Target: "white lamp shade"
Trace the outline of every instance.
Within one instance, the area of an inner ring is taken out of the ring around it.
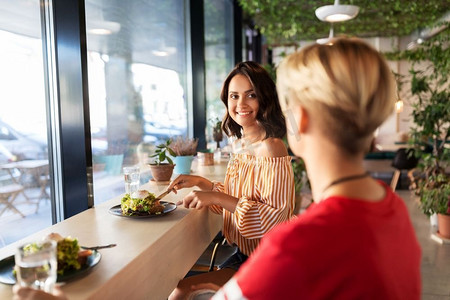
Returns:
[[[318,19],[325,22],[340,22],[349,20],[355,18],[359,11],[359,7],[352,5],[326,5],[316,9],[315,13]]]

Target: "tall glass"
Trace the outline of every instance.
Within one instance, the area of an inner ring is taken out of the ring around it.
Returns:
[[[125,185],[125,189],[126,193],[131,195],[136,192],[137,192],[139,188],[140,178],[140,170],[138,166],[132,166],[130,167],[124,167],[123,169]]]
[[[29,243],[18,248],[15,257],[16,270],[18,283],[22,286],[46,291],[46,292],[51,293],[56,282],[57,278],[57,245],[56,241],[48,240],[39,242]]]

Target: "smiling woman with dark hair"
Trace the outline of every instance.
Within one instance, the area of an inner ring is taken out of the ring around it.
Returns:
[[[276,88],[274,83],[267,71],[258,64],[254,62],[249,61],[238,63],[225,80],[223,86],[220,98],[228,109],[229,87],[230,83],[234,76],[239,75],[245,76],[253,87],[259,104],[259,110],[256,119],[266,132],[266,138],[272,137],[279,138],[283,138],[286,133],[286,126],[284,116],[281,109],[278,99]],[[223,131],[229,136],[235,136],[238,138],[242,138],[242,126],[236,123],[227,111],[223,120],[222,127]]]
[[[206,207],[223,216],[223,227],[222,232],[228,243],[236,245],[239,250],[221,266],[220,270],[186,278],[181,281],[169,299],[184,299],[191,291],[191,285],[206,282],[213,282],[220,285],[227,281],[259,244],[260,239],[277,225],[292,218],[295,199],[293,174],[290,156],[282,139],[286,132],[285,122],[278,99],[275,84],[266,70],[255,62],[243,62],[236,65],[224,82],[221,98],[227,108],[222,127],[225,133],[234,139],[232,145],[233,153],[229,162],[224,183],[214,182],[200,176],[180,175],[168,187],[178,189],[195,186],[201,189],[188,194],[183,200],[183,205],[188,208],[200,209]]]

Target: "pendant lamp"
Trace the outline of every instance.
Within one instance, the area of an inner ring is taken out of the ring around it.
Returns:
[[[346,21],[350,20],[356,17],[359,11],[359,7],[354,5],[340,5],[339,0],[335,0],[334,5],[328,5],[320,7],[315,10],[315,13],[318,19],[325,22],[330,22],[330,23]]]

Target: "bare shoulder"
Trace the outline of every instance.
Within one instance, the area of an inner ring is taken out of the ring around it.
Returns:
[[[258,147],[257,155],[259,156],[270,157],[283,157],[288,155],[288,152],[284,142],[281,139],[277,138],[270,138],[263,140],[261,143],[261,147]]]

